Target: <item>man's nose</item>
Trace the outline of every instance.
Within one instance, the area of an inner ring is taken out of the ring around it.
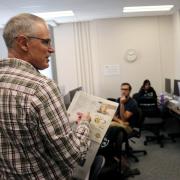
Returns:
[[[51,53],[54,53],[55,51],[56,50],[52,47],[49,47],[48,51]]]

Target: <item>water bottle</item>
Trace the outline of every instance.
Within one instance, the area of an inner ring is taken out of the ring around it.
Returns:
[[[163,105],[164,105],[164,94],[162,92],[160,95],[160,104]]]

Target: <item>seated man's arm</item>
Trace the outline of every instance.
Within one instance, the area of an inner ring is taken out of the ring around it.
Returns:
[[[127,122],[128,122],[129,118],[133,115],[133,111],[132,113],[129,109],[127,111],[125,108],[125,104],[124,106],[125,100],[121,98],[120,103],[120,116],[122,121]]]
[[[120,124],[129,125],[129,122],[128,121],[124,121],[116,116],[114,116],[112,121]]]

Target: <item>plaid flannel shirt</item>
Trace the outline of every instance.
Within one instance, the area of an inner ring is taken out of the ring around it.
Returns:
[[[9,58],[0,61],[0,179],[13,180],[59,180],[68,179],[72,174],[73,166],[84,158],[87,151],[88,146],[89,126],[89,122],[82,122],[77,128],[75,132],[73,132],[70,126],[63,100],[57,87],[53,81],[40,74],[32,65],[22,60]]]

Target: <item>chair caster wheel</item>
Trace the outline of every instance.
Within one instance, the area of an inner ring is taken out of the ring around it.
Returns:
[[[144,155],[147,155],[147,152],[145,150]]]

